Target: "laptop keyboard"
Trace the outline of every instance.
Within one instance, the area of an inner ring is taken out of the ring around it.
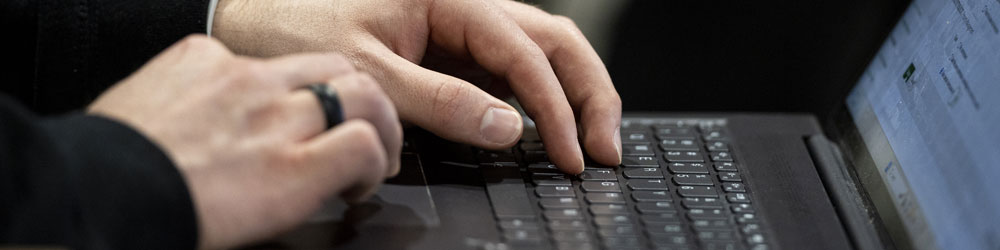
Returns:
[[[574,176],[563,174],[549,163],[542,144],[537,141],[523,141],[509,151],[480,151],[477,156],[486,182],[487,190],[504,241],[496,249],[572,249],[576,250],[599,249],[769,249],[743,176],[739,160],[734,158],[724,120],[625,119],[621,130],[623,158],[621,166],[601,166],[588,163],[583,173]]]

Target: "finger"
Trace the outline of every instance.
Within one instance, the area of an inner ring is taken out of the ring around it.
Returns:
[[[385,154],[374,127],[363,120],[351,120],[313,138],[291,146],[282,146],[286,151],[283,159],[276,159],[277,165],[247,168],[213,168],[201,170],[187,175],[198,211],[222,216],[208,216],[200,218],[203,232],[216,235],[203,235],[202,247],[211,249],[237,245],[274,236],[299,224],[321,207],[323,201],[335,194],[341,194],[348,190],[361,190],[365,192],[350,197],[357,200],[371,193],[381,182],[386,166]],[[261,218],[257,221],[233,220],[237,218]],[[232,209],[232,204],[241,204],[241,209]]]
[[[321,199],[327,195],[337,193],[342,194],[348,201],[357,201],[365,199],[371,195],[384,178],[388,163],[386,159],[386,152],[379,138],[378,130],[371,124],[359,119],[353,119],[340,124],[329,131],[325,132],[306,142],[300,153],[304,168],[298,173],[307,187],[305,192],[313,192],[322,195],[315,198]]]
[[[454,77],[425,69],[402,58],[391,54],[391,51],[386,50],[381,52],[389,55],[380,57],[385,64],[382,78],[391,80],[381,82],[389,88],[401,90],[389,92],[391,99],[395,100],[402,119],[412,122],[446,139],[490,149],[510,148],[520,137],[523,125],[520,115],[513,107],[467,82]]]
[[[335,91],[340,103],[341,111],[345,120],[358,119],[364,120],[374,125],[378,131],[380,140],[387,154],[389,165],[385,176],[393,176],[398,173],[400,166],[400,158],[402,143],[402,130],[394,107],[371,76],[364,73],[351,73],[331,79],[326,83]],[[324,112],[316,96],[312,91],[301,89],[291,93],[284,102],[282,109],[287,111],[288,115],[278,118],[274,122],[284,125],[277,126],[293,138],[303,140],[313,137],[325,130],[327,125]],[[293,126],[289,124],[302,124],[302,126]]]
[[[392,103],[372,77],[364,72],[344,75],[330,80],[328,84],[337,92],[345,119],[363,119],[374,125],[378,132],[381,143],[386,151],[389,162],[389,166],[386,172],[386,176],[395,176],[400,171],[400,157],[402,146],[402,129],[395,109]]]
[[[589,156],[597,162],[607,165],[618,165],[621,161],[621,141],[619,133],[621,114],[621,100],[601,59],[574,23],[568,18],[549,14],[535,7],[514,1],[499,1],[498,4],[503,7],[506,11],[545,53],[553,67],[572,107],[580,116],[584,146]]]
[[[335,53],[310,53],[308,54],[299,54],[279,57],[269,60],[265,63],[266,67],[281,77],[290,89],[297,89],[309,85],[319,83],[323,83],[332,78],[343,75],[355,72],[353,65],[345,58],[339,54]]]
[[[580,173],[583,168],[582,152],[578,141],[574,115],[559,83],[543,52],[520,28],[516,23],[504,14],[503,10],[489,2],[478,1],[445,0],[436,2],[430,11],[429,22],[431,29],[431,40],[443,48],[457,54],[467,53],[487,70],[495,74],[505,77],[527,113],[538,125],[538,129],[551,159],[561,170],[571,173]]]

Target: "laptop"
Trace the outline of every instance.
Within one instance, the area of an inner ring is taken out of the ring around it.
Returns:
[[[1000,0],[916,0],[907,10],[837,111],[823,117],[805,114],[689,113],[626,113],[622,119],[623,159],[621,166],[587,165],[583,175],[563,175],[547,162],[545,148],[527,122],[523,140],[510,150],[488,151],[451,143],[417,129],[407,131],[401,175],[389,180],[368,203],[350,206],[333,200],[306,224],[270,242],[250,248],[283,249],[763,249],[1000,249],[1000,195],[995,185],[1000,174],[1000,68]]]

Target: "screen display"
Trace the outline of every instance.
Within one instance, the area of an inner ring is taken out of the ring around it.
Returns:
[[[891,205],[896,220],[885,225],[898,224],[903,228],[889,228],[906,234],[903,245],[919,249],[1000,249],[1000,29],[1000,0],[915,0],[907,10],[847,98],[847,107],[860,136],[873,164],[868,170],[859,169],[859,177],[865,178],[861,172],[868,171],[887,193],[886,197],[872,196],[881,214],[885,208],[880,203]]]

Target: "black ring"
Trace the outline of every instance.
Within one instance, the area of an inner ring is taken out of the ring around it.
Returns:
[[[340,103],[335,91],[327,85],[322,83],[310,85],[308,87],[317,97],[323,110],[327,124],[326,129],[329,129],[344,121],[343,114]]]

